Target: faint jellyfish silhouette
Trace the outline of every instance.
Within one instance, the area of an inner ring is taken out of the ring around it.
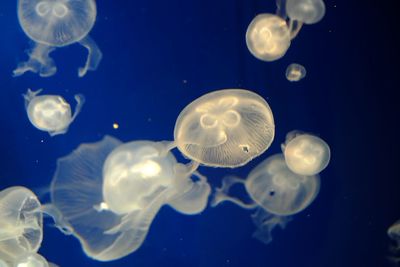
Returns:
[[[294,82],[300,81],[302,79],[306,76],[306,69],[302,65],[294,63],[292,63],[287,67],[285,75],[286,75],[287,80]]]
[[[392,254],[388,257],[388,260],[394,264],[394,266],[398,266],[400,263],[400,220],[391,225],[388,229],[387,232],[388,237],[394,242],[394,244],[390,246],[390,254]]]
[[[323,17],[325,13],[325,3],[321,0],[286,0],[286,11],[287,15],[290,19],[294,21],[298,21],[305,24],[313,24],[319,22]]]
[[[192,181],[190,177],[193,173],[197,177],[197,172],[177,162],[164,143],[147,141],[136,141],[123,144],[118,140],[107,135],[102,141],[90,144],[83,144],[76,150],[66,157],[59,159],[56,172],[51,185],[52,212],[57,211],[54,217],[58,217],[59,227],[68,231],[79,240],[86,255],[100,261],[109,261],[121,258],[135,251],[140,247],[148,233],[151,224],[159,209],[164,205],[170,205],[182,213],[191,214],[198,213],[205,209],[211,189],[203,176],[198,175],[199,181]],[[184,204],[178,203],[187,199],[191,200],[195,205],[189,208]],[[193,198],[186,197],[187,193]]]
[[[183,155],[200,164],[215,167],[230,167],[232,168],[242,166],[267,150],[273,140],[275,131],[272,112],[268,104],[262,97],[248,90],[234,89],[226,89],[209,93],[200,97],[185,107],[178,117],[175,125],[174,136],[175,144]]]
[[[20,24],[23,30],[28,37],[35,42],[33,49],[29,53],[29,60],[20,64],[14,71],[14,76],[19,76],[28,71],[36,73],[43,77],[53,76],[57,70],[53,60],[49,55],[56,48],[67,46],[74,43],[78,43],[85,47],[88,51],[88,57],[84,67],[79,68],[79,77],[83,77],[89,70],[95,70],[98,66],[102,57],[102,53],[96,44],[88,35],[94,25],[96,18],[96,4],[94,0],[76,0],[72,1],[58,0],[18,0],[18,16]]]
[[[42,228],[43,222],[41,209],[41,205],[35,194],[27,188],[17,186],[8,188],[0,192],[0,259],[6,262],[13,262],[15,258],[28,254],[37,252],[40,247],[43,237],[43,233]]]
[[[300,212],[310,205],[317,195],[319,191],[320,181],[318,176],[303,176],[292,172],[286,165],[285,160],[282,154],[276,154],[266,159],[251,171],[246,180],[236,177],[229,176],[224,178],[222,183],[222,187],[217,189],[210,206],[215,206],[225,201],[229,201],[234,203],[245,209],[252,209],[257,208],[257,210],[252,216],[253,221],[257,227],[257,231],[253,235],[264,243],[268,243],[272,240],[271,232],[277,225],[283,228],[290,219],[286,217]],[[251,199],[251,203],[246,203],[239,199],[229,195],[229,189],[236,184],[244,184],[245,188]]]
[[[249,50],[256,58],[265,61],[273,61],[283,57],[290,46],[291,41],[290,30],[285,20],[278,16],[277,15],[265,13],[256,16],[249,25],[246,34],[246,43]]]
[[[300,175],[314,175],[319,173],[326,168],[329,163],[330,159],[330,149],[328,145],[325,141],[320,138],[310,134],[305,134],[298,131],[292,131],[287,134],[286,140],[284,144],[282,144],[282,148],[288,168],[294,172]]]
[[[25,102],[25,107],[30,121],[37,129],[48,132],[50,136],[53,136],[66,133],[70,124],[72,123],[80,112],[85,100],[84,96],[80,94],[74,96],[77,103],[74,114],[72,116],[71,108],[64,98],[58,95],[45,95],[37,96],[43,90],[33,91],[28,89],[27,93],[23,95]]]

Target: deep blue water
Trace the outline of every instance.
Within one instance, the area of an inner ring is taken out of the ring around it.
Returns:
[[[16,1],[1,1],[0,6],[0,95],[0,190],[13,185],[23,185],[40,192],[49,185],[56,166],[56,159],[69,153],[81,143],[96,141],[108,133],[124,141],[137,140],[172,140],[175,121],[180,111],[189,103],[205,93],[224,88],[245,88],[256,92],[266,98],[273,110],[276,126],[276,139],[268,151],[245,166],[237,169],[199,168],[213,186],[218,186],[225,175],[233,174],[245,177],[249,171],[265,158],[278,152],[287,132],[297,129],[314,133],[322,137],[331,146],[332,158],[329,166],[321,175],[321,190],[314,203],[290,222],[285,230],[275,230],[273,242],[267,246],[250,237],[254,229],[249,212],[229,204],[207,209],[198,216],[184,216],[167,207],[162,208],[152,224],[148,237],[138,251],[121,260],[105,263],[93,261],[84,255],[77,240],[61,234],[46,220],[45,237],[39,253],[62,267],[81,266],[183,266],[282,267],[289,266],[308,267],[387,266],[389,240],[386,235],[387,227],[400,218],[399,133],[399,116],[397,90],[399,44],[395,38],[396,9],[371,1],[326,1],[327,11],[325,18],[318,24],[304,27],[284,58],[268,63],[257,60],[247,50],[244,37],[247,26],[256,14],[275,11],[275,4],[268,0],[217,0],[189,1],[173,0],[119,1],[97,0],[98,18],[91,35],[105,54],[99,68],[81,79],[77,77],[77,68],[84,64],[86,52],[79,44],[59,49],[52,54],[58,67],[57,75],[45,79],[31,73],[15,79],[11,75],[18,62],[28,59],[24,51],[30,47],[30,42],[21,29],[16,14]],[[87,100],[81,113],[65,135],[52,137],[29,124],[21,95],[28,89],[44,88],[44,93],[62,95],[72,103],[74,94],[83,93]],[[307,70],[307,77],[299,83],[289,83],[284,76],[286,66],[293,62],[301,63]],[[115,121],[121,126],[116,131],[112,126]]]

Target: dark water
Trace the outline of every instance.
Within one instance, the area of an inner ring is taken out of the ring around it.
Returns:
[[[16,13],[16,1],[0,1],[0,86],[1,90],[0,117],[0,189],[15,185],[22,185],[42,192],[52,179],[57,159],[69,153],[81,143],[97,141],[106,133],[123,140],[172,140],[175,120],[184,106],[205,93],[221,88],[244,88],[252,90],[266,98],[273,110],[276,124],[276,139],[267,152],[244,167],[233,170],[200,168],[213,186],[219,185],[222,177],[228,174],[235,174],[243,177],[262,160],[277,152],[287,132],[296,129],[312,132],[326,140],[332,148],[332,159],[329,166],[321,175],[321,191],[312,205],[293,219],[284,231],[276,230],[272,244],[267,246],[250,237],[254,229],[249,212],[229,204],[207,209],[199,216],[184,216],[164,206],[155,219],[146,240],[138,251],[118,261],[102,263],[91,260],[84,255],[77,240],[62,235],[47,222],[44,241],[39,253],[61,266],[216,266],[274,266],[334,267],[351,266],[389,266],[387,260],[389,241],[385,230],[400,217],[399,134],[399,102],[397,92],[399,44],[396,40],[396,10],[387,3],[351,1],[326,1],[327,14],[319,24],[304,27],[283,59],[270,63],[262,62],[251,56],[246,47],[244,37],[247,26],[256,14],[275,11],[273,0],[220,0],[186,1],[174,0],[118,1],[98,0],[98,18],[91,35],[103,51],[104,57],[98,70],[81,79],[77,78],[77,68],[84,63],[86,51],[77,44],[57,50],[52,54],[58,66],[57,75],[45,79],[30,73],[15,79],[10,75],[18,62],[26,59],[24,52],[29,46],[29,41],[20,28]],[[83,93],[88,101],[66,135],[51,137],[33,127],[28,121],[21,96],[28,89],[45,88],[45,93],[62,95],[71,103],[75,93]],[[301,63],[307,70],[307,77],[299,83],[289,83],[284,76],[286,66],[293,62]],[[115,121],[121,126],[116,131],[112,126]]]

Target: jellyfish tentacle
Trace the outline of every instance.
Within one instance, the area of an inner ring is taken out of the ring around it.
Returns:
[[[289,25],[290,39],[293,40],[299,33],[303,25],[303,22],[295,20],[289,20]]]
[[[284,19],[288,18],[287,17],[286,10],[286,0],[276,0],[276,4],[277,8],[275,14],[276,12],[276,15]]]
[[[88,54],[86,62],[84,66],[84,67],[79,68],[78,72],[78,76],[81,77],[85,76],[88,70],[92,71],[96,70],[102,58],[102,53],[95,41],[88,35],[78,42],[88,50]]]
[[[74,97],[77,103],[75,109],[74,113],[71,119],[70,123],[72,123],[80,112],[86,100],[86,99],[83,94],[76,94]]]

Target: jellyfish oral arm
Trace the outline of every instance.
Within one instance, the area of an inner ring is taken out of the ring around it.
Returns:
[[[54,222],[54,226],[62,232],[63,234],[68,235],[72,235],[73,231],[71,226],[69,226],[65,219],[63,217],[60,211],[53,205],[49,204],[46,204],[41,206],[41,212],[46,215],[50,217],[51,217]]]
[[[276,0],[276,4],[277,8],[276,11],[276,15],[284,19],[288,18],[287,17],[286,11],[285,8],[286,4],[286,0]]]
[[[83,94],[78,94],[74,96],[74,97],[77,103],[75,109],[75,111],[71,119],[71,122],[69,123],[72,123],[80,112],[82,108],[82,107],[86,100]]]
[[[299,33],[303,25],[303,22],[295,20],[290,20],[289,23],[289,25],[290,37],[292,41]]]
[[[78,42],[88,50],[88,56],[84,67],[79,68],[78,72],[78,76],[81,77],[85,76],[88,70],[92,71],[96,70],[102,58],[102,53],[101,51],[94,40],[93,40],[88,36],[82,39],[82,40]]]
[[[15,77],[23,75],[25,72],[30,71],[38,74],[42,77],[48,77],[53,75],[56,73],[57,69],[53,60],[49,55],[55,48],[42,44],[36,44],[32,51],[29,52],[29,60],[25,62],[20,63],[17,68],[13,72],[13,76]]]

